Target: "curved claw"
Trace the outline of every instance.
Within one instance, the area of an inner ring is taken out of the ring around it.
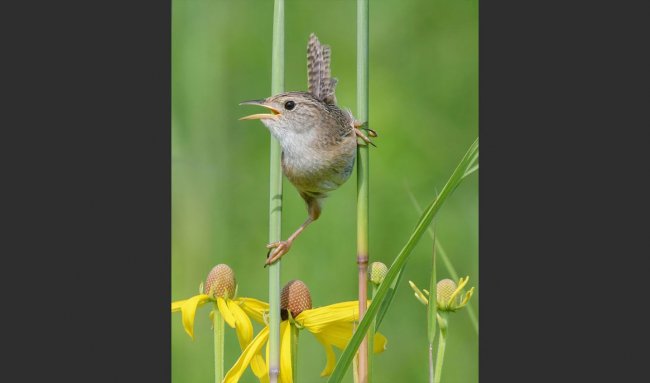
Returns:
[[[267,255],[267,260],[264,267],[272,264],[278,261],[285,254],[289,252],[291,246],[291,242],[287,241],[279,241],[266,245],[267,248],[270,249]]]
[[[367,128],[367,122],[363,122],[355,121],[352,124],[352,126],[356,135],[357,136],[363,140],[367,144],[369,144],[376,147],[376,146],[361,129],[362,127],[366,127],[369,135],[372,137],[377,137],[377,133],[374,130]]]
[[[376,146],[360,129],[356,128],[355,129],[355,134],[365,142],[368,144],[369,144],[376,147]],[[376,132],[375,135],[376,137]]]

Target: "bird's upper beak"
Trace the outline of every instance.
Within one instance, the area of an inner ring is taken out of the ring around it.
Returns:
[[[266,104],[266,100],[262,99],[263,100],[253,100],[241,102],[239,105],[258,105],[268,109],[271,111],[271,114],[255,114],[243,117],[238,120],[268,119],[277,119],[281,114],[278,109],[273,107]]]

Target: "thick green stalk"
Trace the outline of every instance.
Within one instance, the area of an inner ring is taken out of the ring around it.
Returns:
[[[269,266],[269,359],[269,377],[271,383],[277,382],[279,373],[280,359],[280,324],[281,320],[280,305],[280,272],[281,262],[278,261]],[[270,153],[269,229],[269,243],[281,240],[282,192],[281,149],[279,142],[271,136]],[[284,91],[284,0],[275,0],[273,26],[272,63],[272,94],[277,94]]]
[[[446,345],[447,327],[447,318],[446,313],[440,313],[438,316],[438,322],[440,329],[440,334],[438,342],[438,349],[436,359],[436,365],[434,375],[435,376],[434,383],[440,383],[441,379],[441,375],[443,366],[445,349]]]
[[[369,144],[358,145],[357,158],[357,243],[358,285],[359,316],[362,320],[367,308],[367,269],[369,257],[369,243],[368,236],[369,218],[368,214],[369,208]],[[357,119],[369,126],[368,121],[368,28],[368,15],[369,11],[368,0],[357,0]],[[359,348],[358,361],[359,383],[368,383],[368,338],[366,336]]]
[[[215,374],[215,382],[220,383],[223,381],[224,373],[224,320],[215,303],[215,307],[213,311],[213,321],[214,343]]]

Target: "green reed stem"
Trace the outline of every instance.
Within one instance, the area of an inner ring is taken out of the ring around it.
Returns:
[[[445,349],[446,345],[447,327],[447,313],[439,313],[438,318],[438,322],[440,330],[440,334],[438,342],[438,347],[436,359],[436,365],[434,374],[435,378],[434,383],[440,383],[441,379],[441,375],[443,366]]]
[[[220,383],[223,381],[224,373],[224,320],[215,303],[215,307],[213,311],[213,321],[214,343],[215,374],[215,382]]]
[[[367,308],[367,269],[369,258],[369,241],[368,237],[369,215],[369,144],[358,145],[357,158],[357,248],[358,282],[359,320],[363,318]],[[362,122],[366,123],[365,127],[368,128],[368,96],[369,92],[368,81],[368,36],[369,26],[368,22],[369,8],[368,0],[357,0],[357,118]],[[359,347],[358,360],[359,383],[368,383],[368,337],[366,336]]]
[[[280,305],[280,272],[281,262],[278,261],[269,266],[269,358],[269,378],[271,383],[276,383],[278,379],[280,362],[280,324],[281,320]],[[270,154],[270,180],[269,203],[269,243],[281,240],[282,192],[281,149],[279,142],[271,135]],[[272,94],[277,94],[284,91],[284,0],[275,0],[274,7],[272,54]]]

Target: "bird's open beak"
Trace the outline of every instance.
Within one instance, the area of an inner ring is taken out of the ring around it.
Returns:
[[[240,103],[239,105],[258,105],[268,109],[271,111],[271,114],[255,114],[243,117],[238,120],[270,119],[277,119],[281,114],[279,110],[266,104],[265,105],[265,100],[251,100],[249,101],[245,101]]]

